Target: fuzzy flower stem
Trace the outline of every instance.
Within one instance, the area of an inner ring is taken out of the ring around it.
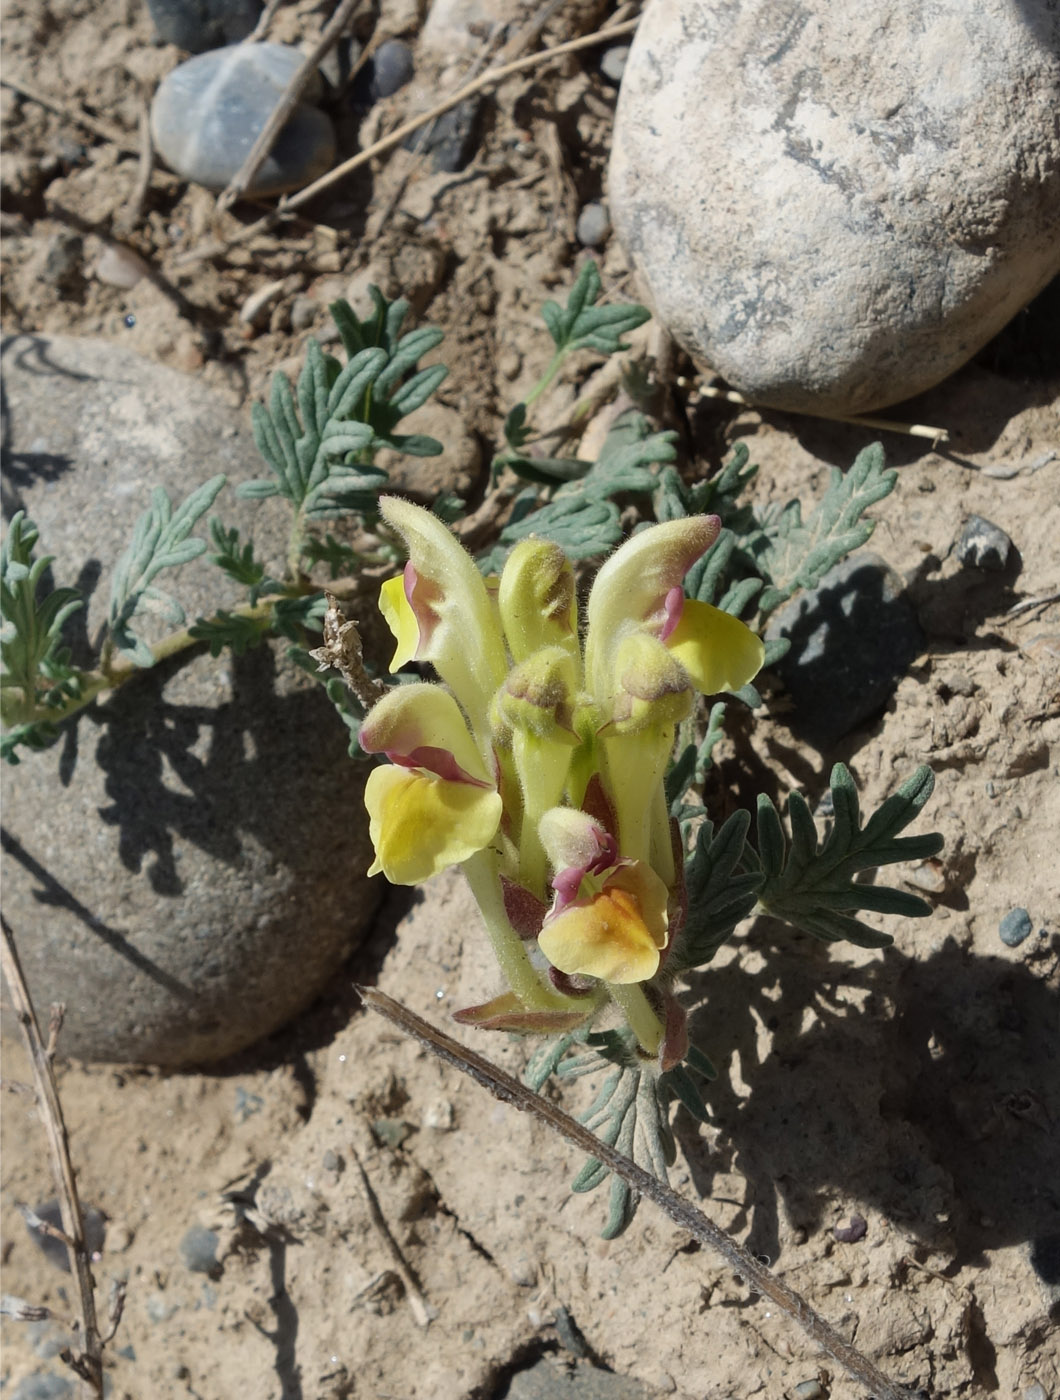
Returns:
[[[664,1028],[649,1003],[641,984],[637,983],[623,984],[608,983],[608,990],[611,997],[622,1012],[635,1034],[642,1049],[653,1058],[657,1055],[664,1033]]]
[[[512,928],[506,913],[494,854],[487,848],[476,853],[463,863],[463,868],[475,900],[481,912],[494,953],[509,986],[527,1010],[544,1010],[567,1009],[574,1003],[568,998],[557,995],[545,987],[531,963],[526,947]]]

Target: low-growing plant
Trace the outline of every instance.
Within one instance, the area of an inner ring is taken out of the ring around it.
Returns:
[[[443,338],[431,327],[401,333],[408,306],[372,290],[373,312],[362,322],[344,301],[331,307],[346,355],[345,364],[311,340],[296,388],[277,373],[267,405],[253,406],[254,439],[272,475],[236,488],[244,497],[282,496],[292,513],[284,569],[274,578],[239,532],[211,514],[205,539],[194,534],[226,484],[216,476],[176,506],[158,489],[113,571],[106,624],[95,665],[76,667],[62,637],[65,622],[85,601],[74,588],[46,586],[51,557],[39,554],[37,528],[21,514],[11,522],[2,557],[3,757],[49,746],[79,712],[163,659],[205,642],[214,655],[285,637],[291,659],[322,678],[358,752],[387,757],[369,776],[366,797],[378,873],[408,885],[458,863],[468,876],[507,987],[494,1001],[457,1013],[463,1023],[542,1037],[526,1069],[531,1085],[608,1070],[584,1122],[663,1181],[675,1154],[669,1119],[674,1102],[705,1118],[704,1086],[715,1070],[689,1038],[679,980],[710,962],[743,921],[765,912],[821,940],[877,948],[892,941],[859,913],[921,917],[931,911],[921,898],[859,878],[884,865],[935,854],[938,835],[902,836],[931,794],[932,774],[921,767],[864,823],[849,770],[832,769],[830,819],[822,833],[801,794],[790,794],[787,829],[768,797],[716,826],[701,791],[730,707],[759,708],[755,679],[788,645],[760,639],[769,613],[867,540],[875,526],[865,513],[896,485],[878,445],[865,449],[808,513],[799,501],[757,510],[745,500],[755,469],[740,446],[716,475],[692,481],[678,469],[676,438],[633,409],[618,417],[595,461],[532,453],[542,438],[529,413],[563,363],[580,350],[610,356],[648,315],[642,307],[601,304],[599,272],[587,262],[565,306],[543,307],[555,354],[541,382],[507,417],[489,489],[507,509],[496,539],[476,561],[449,531],[465,503],[446,497],[431,511],[386,494],[380,449],[427,457],[443,450],[432,438],[397,433],[398,424],[440,387],[446,369],[419,363]],[[202,554],[246,591],[245,603],[192,621],[159,577]],[[395,568],[403,554],[409,562],[382,585],[379,604],[397,642],[386,682],[343,610],[366,569]],[[628,1184],[613,1176],[605,1236],[621,1233],[637,1205]],[[148,612],[162,616],[175,630],[152,646],[138,629]],[[577,1191],[601,1185],[610,1170],[592,1158],[573,1183]],[[575,564],[603,558],[582,607]],[[411,662],[432,664],[440,685],[402,674]],[[343,518],[359,527],[341,540],[327,526]],[[629,504],[640,520],[624,540]]]

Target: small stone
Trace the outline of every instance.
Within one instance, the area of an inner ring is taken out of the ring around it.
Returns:
[[[280,279],[268,283],[248,296],[240,310],[239,321],[254,326],[263,325],[268,319],[271,309],[284,291],[284,280]]]
[[[177,174],[213,190],[223,190],[239,169],[292,77],[304,60],[298,49],[276,44],[236,45],[198,55],[172,71],[159,87],[151,106],[151,132],[160,154]],[[329,118],[305,100],[297,106],[247,193],[257,197],[279,194],[308,184],[331,168],[335,153],[335,133]]]
[[[1060,106],[1060,13],[1054,1],[883,0],[870,6],[815,0],[780,6],[769,0],[648,0],[633,41],[617,104],[608,191],[615,229],[629,258],[646,282],[660,321],[688,351],[758,405],[829,414],[865,413],[920,393],[965,363],[1060,271],[1060,133],[1053,117]]]
[[[454,1108],[452,1102],[443,1098],[438,1098],[425,1105],[421,1121],[424,1128],[439,1131],[451,1131],[454,1125]]]
[[[327,1149],[324,1154],[322,1160],[322,1165],[325,1170],[339,1174],[344,1170],[345,1164],[343,1158],[332,1149]]]
[[[1007,566],[1013,546],[1011,538],[998,526],[986,519],[977,515],[971,515],[966,522],[956,546],[957,559],[966,568],[976,568],[992,572],[1002,572]]]
[[[252,32],[262,11],[262,0],[146,0],[159,42],[173,44],[194,55],[237,43]]]
[[[84,249],[83,240],[79,234],[63,228],[48,241],[43,265],[40,274],[40,279],[61,291],[73,288],[80,278]]]
[[[394,95],[411,79],[414,71],[413,55],[408,45],[399,39],[387,39],[379,46],[372,59],[369,90],[372,100],[379,100]]]
[[[584,205],[578,217],[576,228],[576,237],[583,246],[597,249],[606,242],[611,230],[611,221],[606,205],[595,201]]]
[[[1011,947],[1017,947],[1029,937],[1033,930],[1033,924],[1029,913],[1025,908],[1017,907],[1009,911],[1001,920],[999,926],[999,936],[1005,945]]]
[[[373,1134],[381,1145],[394,1149],[398,1148],[409,1136],[413,1130],[412,1125],[402,1119],[388,1118],[380,1118],[373,1121],[371,1126]]]
[[[1034,1382],[1023,1392],[1023,1400],[1049,1400],[1046,1390],[1039,1382]]]
[[[70,1272],[69,1254],[65,1242],[33,1226],[27,1220],[27,1225],[33,1238],[49,1261],[65,1272]],[[97,1208],[82,1204],[83,1227],[86,1245],[90,1255],[97,1255],[102,1248],[106,1231],[105,1218]],[[34,1214],[47,1224],[57,1229],[63,1229],[61,1206],[57,1199],[53,1198],[34,1208]]]
[[[179,1246],[181,1257],[186,1267],[193,1272],[212,1274],[218,1267],[217,1250],[220,1236],[214,1230],[198,1225],[194,1225],[187,1230],[182,1238]]]
[[[292,331],[299,332],[309,329],[315,321],[319,310],[318,304],[311,296],[299,295],[293,299],[290,310],[290,322]]]
[[[466,167],[474,154],[477,145],[482,107],[481,99],[472,97],[442,115],[428,130],[425,137],[423,130],[411,133],[404,143],[406,149],[426,151],[431,154],[434,172],[458,173]]]
[[[772,616],[766,630],[766,640],[789,637],[792,649],[774,665],[797,707],[789,719],[790,728],[823,750],[882,709],[923,644],[923,635],[900,576],[880,556],[862,550],[829,570],[816,587],[788,602]]]
[[[600,72],[610,82],[616,86],[620,85],[630,53],[630,45],[619,45],[606,49],[600,60]]]
[[[97,259],[94,270],[98,281],[127,290],[136,285],[150,270],[149,266],[143,258],[133,250],[119,245],[106,244]]]
[[[866,1237],[868,1228],[866,1219],[858,1213],[853,1213],[850,1218],[849,1225],[833,1227],[833,1235],[837,1242],[848,1243],[857,1243]]]
[[[821,1383],[814,1378],[797,1384],[793,1389],[793,1394],[796,1400],[821,1400],[825,1393]]]
[[[507,1271],[511,1279],[517,1286],[529,1288],[536,1285],[538,1277],[538,1271],[536,1266],[527,1254],[519,1254],[509,1265]]]
[[[906,878],[908,883],[930,894],[940,895],[945,892],[946,884],[944,868],[941,862],[936,859],[931,859],[915,866]]]

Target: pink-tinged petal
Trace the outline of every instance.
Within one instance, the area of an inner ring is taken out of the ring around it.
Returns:
[[[493,841],[501,819],[501,799],[495,791],[461,782],[449,782],[424,772],[388,766],[376,768],[368,777],[364,800],[370,816],[370,835],[377,856],[368,874],[384,873],[393,884],[417,884],[451,865],[463,862]]]
[[[666,946],[668,890],[649,865],[622,861],[607,878],[602,891],[569,907],[546,921],[537,943],[551,964],[566,974],[592,976],[613,983],[624,984],[649,980],[658,971],[661,950]]]
[[[611,661],[616,647],[631,630],[645,628],[658,639],[668,622],[667,601],[674,589],[680,587],[687,571],[715,541],[722,525],[716,516],[695,516],[647,527],[628,540],[602,566],[591,589],[586,612],[588,624],[585,648],[586,678],[591,692],[601,698],[609,693],[611,682]]]
[[[461,710],[451,695],[439,686],[425,683],[414,683],[393,688],[370,711],[360,729],[360,745],[368,753],[386,753],[392,761],[407,766],[422,766],[454,780],[492,785],[492,777],[472,738]],[[418,765],[414,755],[422,755],[425,761]]]
[[[447,527],[427,510],[396,497],[383,495],[379,502],[380,516],[404,538],[413,572],[406,575],[404,606],[417,622],[417,659],[430,661],[464,708],[476,733],[486,734],[488,701],[503,682],[507,671],[504,643],[494,602],[475,563]]]
[[[486,1003],[454,1012],[453,1019],[459,1023],[482,1029],[498,1030],[519,1033],[558,1034],[574,1030],[581,1026],[594,1008],[582,1010],[525,1010],[514,993],[508,992]]]
[[[421,768],[447,781],[468,783],[478,786],[492,789],[495,785],[485,780],[475,778],[465,771],[456,761],[452,753],[440,748],[428,746],[419,746],[404,754],[389,750],[385,751],[388,758],[396,765],[409,768]]]
[[[668,591],[664,604],[665,619],[658,638],[665,642],[679,623],[685,602],[685,596],[683,587],[675,586]]]
[[[696,600],[686,600],[679,623],[666,641],[667,648],[687,672],[697,690],[706,695],[737,691],[752,680],[763,665],[765,650],[761,639],[739,619],[724,611]]]

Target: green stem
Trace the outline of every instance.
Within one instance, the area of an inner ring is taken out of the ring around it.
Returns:
[[[99,670],[80,673],[81,693],[60,708],[37,706],[32,714],[26,718],[30,721],[46,721],[51,724],[61,724],[87,706],[103,693],[116,690],[135,676],[149,669],[127,660],[119,660],[113,664],[108,659],[102,660]],[[153,666],[200,643],[200,639],[192,636],[189,629],[185,628],[164,638],[150,648]],[[282,595],[271,595],[253,606],[245,605],[232,610],[233,615],[253,620],[268,618],[273,605]],[[105,643],[103,657],[109,657]],[[112,646],[109,654],[114,655]]]
[[[478,852],[463,863],[463,869],[482,915],[494,953],[509,986],[527,1010],[564,1010],[584,1007],[584,1002],[563,996],[545,986],[531,963],[526,947],[512,928],[505,911],[495,854],[486,849]]]
[[[567,350],[557,350],[544,375],[531,391],[523,402],[527,410],[547,388],[551,383],[567,355]]]
[[[663,1025],[652,1009],[644,992],[642,983],[620,984],[608,983],[608,990],[613,1000],[622,1012],[644,1051],[653,1057],[657,1054],[664,1035]]]

